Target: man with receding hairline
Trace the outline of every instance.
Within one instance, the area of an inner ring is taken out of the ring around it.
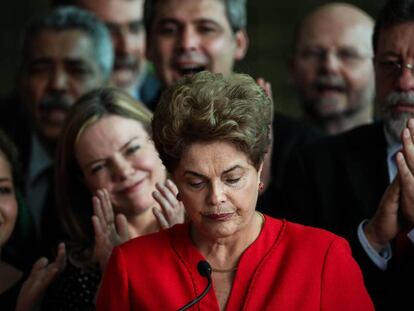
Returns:
[[[373,118],[373,108],[375,87],[373,66],[372,59],[373,55],[371,41],[374,23],[373,19],[366,13],[353,5],[344,3],[330,3],[317,8],[309,13],[301,22],[296,29],[293,55],[291,59],[290,68],[291,80],[298,93],[300,102],[303,108],[305,119],[328,135],[336,134],[360,125],[372,122]]]

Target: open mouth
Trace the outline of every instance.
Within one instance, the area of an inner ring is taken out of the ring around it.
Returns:
[[[182,76],[187,75],[192,75],[205,70],[207,69],[206,66],[200,65],[177,65],[176,68],[177,70]]]
[[[345,88],[343,86],[337,85],[320,84],[316,84],[316,90],[320,93],[330,93],[332,92],[341,93],[345,92]]]

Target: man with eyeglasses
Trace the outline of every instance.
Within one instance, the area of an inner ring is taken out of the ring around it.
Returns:
[[[295,34],[293,52],[290,62],[291,81],[297,90],[306,121],[328,135],[340,133],[359,125],[372,122],[373,118],[374,86],[374,73],[373,69],[371,39],[374,23],[371,17],[355,6],[343,3],[331,3],[317,8],[308,14],[297,27]]]
[[[376,99],[381,113],[382,121],[369,125],[365,125],[336,136],[327,137],[306,148],[289,166],[284,192],[286,196],[285,213],[291,220],[327,229],[347,238],[350,242],[354,256],[360,265],[364,275],[367,288],[376,304],[376,310],[403,310],[412,309],[412,298],[414,274],[414,71],[414,0],[389,0],[380,13],[374,29],[373,42],[376,89]]]

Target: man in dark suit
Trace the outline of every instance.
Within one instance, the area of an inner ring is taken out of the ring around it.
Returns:
[[[80,9],[67,7],[57,9],[35,19],[28,25],[23,42],[21,68],[18,89],[15,95],[4,103],[0,115],[0,126],[13,138],[20,150],[25,182],[23,192],[38,235],[41,241],[42,254],[48,255],[50,250],[56,248],[56,243],[61,237],[61,230],[57,221],[54,198],[54,182],[53,165],[55,148],[69,108],[79,97],[87,92],[103,85],[109,79],[113,62],[113,54],[110,36],[105,26],[97,17]],[[28,257],[20,254],[22,258]]]
[[[204,70],[228,75],[232,73],[235,62],[243,59],[247,51],[249,41],[246,30],[247,22],[246,1],[188,0],[146,0],[144,6],[144,20],[147,33],[147,58],[153,62],[156,71],[165,88],[168,87],[185,75]],[[283,179],[285,165],[291,154],[305,144],[321,136],[316,130],[309,128],[290,118],[279,113],[275,113],[273,125],[274,139],[274,149],[267,157],[262,176],[265,191],[260,200],[259,205],[262,210],[272,215],[277,215],[276,201],[280,196],[280,188]],[[258,79],[258,83],[264,88],[271,97],[271,86],[262,79]]]
[[[292,220],[328,229],[349,239],[355,256],[363,271],[367,287],[378,310],[400,310],[401,306],[411,306],[411,287],[402,286],[411,283],[414,277],[414,246],[412,237],[414,225],[414,149],[413,145],[414,129],[414,120],[408,122],[414,115],[414,76],[413,72],[414,50],[414,0],[390,0],[382,10],[376,22],[373,39],[377,99],[382,111],[383,122],[363,126],[337,136],[326,138],[307,148],[290,164],[288,178],[285,191],[286,199],[284,210],[285,215]],[[401,257],[402,250],[400,241],[404,242],[404,255]]]

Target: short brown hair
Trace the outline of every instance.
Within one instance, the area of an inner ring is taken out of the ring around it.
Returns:
[[[195,142],[223,141],[230,142],[247,155],[257,169],[262,162],[270,142],[270,134],[272,102],[262,89],[250,76],[243,74],[233,74],[229,77],[204,71],[191,76],[186,76],[175,85],[165,91],[162,95],[155,112],[152,124],[153,134],[153,139],[164,164],[171,173],[175,170],[185,149]]]
[[[83,258],[79,258],[79,260],[90,257],[94,242],[94,234],[91,219],[93,212],[91,193],[83,182],[82,173],[75,156],[75,149],[76,143],[79,137],[87,127],[107,115],[116,115],[135,120],[141,123],[150,136],[152,114],[143,104],[138,102],[125,92],[119,89],[111,87],[105,87],[100,89],[90,92],[79,98],[70,111],[65,123],[57,149],[56,168],[56,197],[59,198],[58,213],[65,231],[69,237],[71,245],[75,251],[82,251]]]

